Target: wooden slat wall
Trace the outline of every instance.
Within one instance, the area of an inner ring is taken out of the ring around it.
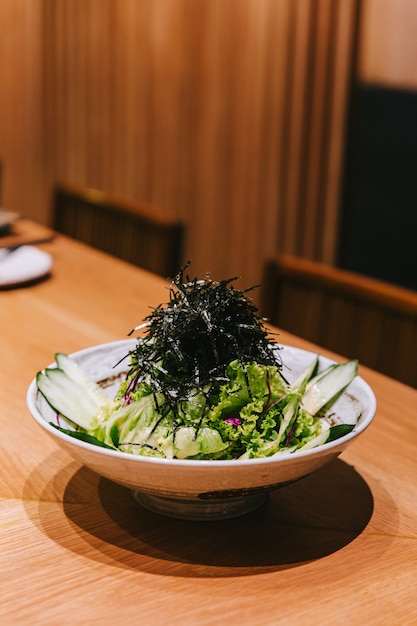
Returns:
[[[43,81],[43,134],[45,193],[55,180],[80,183],[151,202],[174,210],[186,223],[187,236],[184,260],[190,259],[195,274],[209,272],[216,278],[240,274],[247,285],[259,282],[264,258],[276,249],[332,262],[337,241],[338,205],[347,103],[358,0],[71,0],[42,0]]]
[[[0,161],[2,165],[1,196],[2,206],[31,216],[45,221],[45,209],[43,205],[42,128],[40,115],[42,98],[41,51],[40,47],[42,14],[41,3],[36,0],[0,0],[0,25],[1,29],[0,46]]]

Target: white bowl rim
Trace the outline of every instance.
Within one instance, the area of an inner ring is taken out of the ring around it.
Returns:
[[[368,427],[374,419],[377,408],[377,403],[375,394],[370,386],[361,376],[357,375],[354,380],[366,393],[369,404],[367,415],[364,419],[359,418],[359,422],[350,433],[332,441],[310,449],[258,458],[219,460],[172,459],[137,455],[107,448],[88,443],[65,434],[49,424],[43,417],[36,405],[36,400],[40,392],[37,390],[36,377],[31,381],[26,394],[26,400],[30,413],[37,423],[54,437],[60,439],[63,443],[105,456],[116,459],[130,460],[134,463],[146,463],[152,465],[171,465],[177,467],[228,467],[238,466],[243,467],[274,464],[291,460],[306,458],[347,445],[350,440],[354,439]],[[105,347],[134,344],[137,339],[124,339],[95,345],[69,354],[73,357]],[[279,344],[279,348],[287,348],[296,352],[314,356],[318,353],[285,344]],[[332,358],[318,354],[328,364],[336,362]],[[48,367],[54,367],[56,363],[51,363]]]

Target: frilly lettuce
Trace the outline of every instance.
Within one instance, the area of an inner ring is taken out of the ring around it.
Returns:
[[[91,434],[98,440],[123,451],[135,454],[171,458],[219,459],[248,458],[271,455],[283,449],[294,449],[314,438],[321,432],[321,421],[307,414],[299,407],[301,396],[299,392],[289,393],[288,386],[277,367],[250,363],[243,366],[236,360],[230,363],[226,370],[226,382],[216,390],[210,389],[191,395],[186,402],[179,403],[175,416],[172,410],[165,411],[163,396],[152,392],[143,385],[131,393],[127,382],[122,383],[118,394],[119,406],[111,415],[98,424]]]
[[[115,397],[100,407],[87,426],[88,416],[84,416],[84,425],[80,424],[72,436],[129,453],[163,458],[194,459],[246,459],[288,453],[316,446],[341,436],[353,429],[351,424],[330,425],[328,421],[322,419],[321,407],[340,394],[357,372],[357,361],[329,367],[327,377],[322,373],[314,376],[317,358],[291,387],[283,377],[278,366],[253,363],[242,364],[236,359],[226,367],[224,381],[194,391],[184,400],[168,404],[163,394],[152,390],[151,386],[143,382],[135,386],[129,378],[121,383]],[[40,373],[38,378],[41,391],[54,389],[53,377],[58,378],[56,400],[62,400],[62,386],[68,372],[72,374],[72,365],[61,358],[65,370],[52,369],[46,374]],[[92,393],[90,380],[88,384],[80,386],[78,396],[82,402],[83,394]],[[62,406],[73,407],[70,401]],[[307,412],[306,405],[314,408]],[[72,431],[60,428],[68,434]]]

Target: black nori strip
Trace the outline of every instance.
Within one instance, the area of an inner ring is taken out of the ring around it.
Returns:
[[[163,394],[165,403],[176,413],[176,403],[187,400],[191,394],[214,386],[218,387],[226,379],[225,372],[229,363],[237,359],[243,367],[250,361],[265,365],[279,365],[271,340],[256,307],[246,294],[254,288],[239,290],[230,284],[238,278],[227,279],[219,282],[212,280],[208,274],[202,279],[183,277],[188,263],[172,281],[169,291],[169,303],[156,307],[141,326],[146,328],[145,337],[138,341],[136,348],[129,353],[131,367],[128,376],[135,379],[135,384],[146,383]]]

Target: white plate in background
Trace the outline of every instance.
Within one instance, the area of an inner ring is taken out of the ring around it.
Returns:
[[[6,249],[0,250],[0,287],[18,286],[41,278],[45,276],[50,272],[52,265],[52,257],[44,251],[32,246],[25,245],[11,251]]]

